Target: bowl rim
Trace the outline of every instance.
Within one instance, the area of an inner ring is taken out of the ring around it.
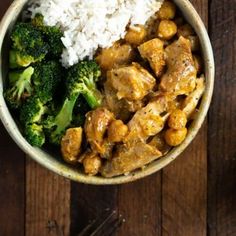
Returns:
[[[201,127],[207,114],[211,102],[214,85],[215,68],[212,48],[207,31],[199,15],[191,3],[187,0],[174,0],[174,1],[189,23],[192,25],[199,37],[205,65],[206,90],[203,96],[199,110],[199,113],[196,118],[192,123],[188,131],[188,135],[183,143],[177,147],[172,149],[167,155],[151,163],[145,168],[141,170],[137,170],[130,174],[116,177],[108,178],[97,176],[88,176],[79,172],[79,170],[73,167],[67,165],[54,158],[41,149],[33,147],[29,144],[21,134],[17,126],[6,105],[3,95],[2,58],[0,61],[0,119],[11,137],[20,148],[30,157],[38,163],[48,169],[62,176],[74,181],[87,184],[100,185],[108,185],[128,183],[155,173],[166,166],[180,155],[192,141]],[[2,45],[8,29],[12,22],[15,22],[23,7],[26,4],[28,0],[15,0],[10,6],[6,12],[0,24],[0,53],[2,53]]]

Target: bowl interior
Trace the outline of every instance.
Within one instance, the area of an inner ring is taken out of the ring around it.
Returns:
[[[110,178],[105,178],[98,176],[91,177],[84,174],[79,168],[68,165],[61,159],[59,152],[51,150],[35,148],[28,144],[27,142],[21,134],[17,125],[10,113],[5,103],[3,96],[3,92],[8,70],[8,62],[9,36],[12,28],[28,0],[15,0],[7,12],[2,20],[0,28],[0,46],[1,50],[0,67],[0,114],[2,122],[11,136],[20,148],[29,156],[40,164],[56,173],[75,181],[92,184],[119,184],[133,181],[135,180],[151,174],[163,168],[172,161],[186,148],[196,135],[202,124],[209,108],[213,90],[214,78],[214,63],[212,49],[206,30],[200,18],[188,0],[175,0],[175,2],[189,23],[193,26],[199,37],[201,45],[205,68],[206,84],[206,90],[201,102],[198,115],[191,125],[186,139],[181,145],[173,149],[164,157],[151,163],[143,170],[138,170],[127,176],[122,176]]]

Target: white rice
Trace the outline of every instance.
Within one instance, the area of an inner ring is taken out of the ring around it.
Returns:
[[[41,13],[44,17],[45,24],[52,26],[57,25],[61,28],[64,33],[62,40],[65,47],[61,57],[61,61],[64,66],[68,67],[73,65],[87,57],[92,59],[98,47],[105,48],[109,47],[116,41],[124,37],[126,32],[126,27],[129,23],[132,25],[140,24],[144,25],[148,19],[158,11],[162,4],[163,0],[35,0],[30,4],[29,10],[32,14],[32,18],[37,13]]]

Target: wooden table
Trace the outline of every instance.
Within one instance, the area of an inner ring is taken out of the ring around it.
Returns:
[[[76,235],[86,224],[90,220],[100,215],[104,209],[108,208],[122,214],[126,221],[120,228],[115,235],[124,236],[227,236],[236,236],[236,230],[236,94],[236,0],[193,0],[192,1],[208,27],[215,54],[216,70],[215,92],[208,118],[195,140],[189,147],[178,159],[163,170],[151,176],[137,182],[120,186],[89,186],[72,182],[50,172],[29,159],[19,150],[6,133],[5,129],[1,125],[0,144],[0,236],[13,236]],[[0,15],[2,16],[11,1],[7,0],[0,0]]]

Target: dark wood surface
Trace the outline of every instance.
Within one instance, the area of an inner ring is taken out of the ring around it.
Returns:
[[[133,183],[120,186],[90,186],[72,182],[52,173],[30,160],[20,151],[7,134],[4,128],[0,125],[0,236],[46,236],[77,235],[82,228],[91,220],[101,215],[105,209],[115,210],[125,218],[125,222],[114,235],[121,236],[236,236],[236,94],[236,0],[191,0],[208,27],[215,54],[216,68],[216,76],[214,97],[207,120],[195,140],[178,159],[163,170],[151,176]],[[0,16],[2,16],[12,0],[0,0]]]

